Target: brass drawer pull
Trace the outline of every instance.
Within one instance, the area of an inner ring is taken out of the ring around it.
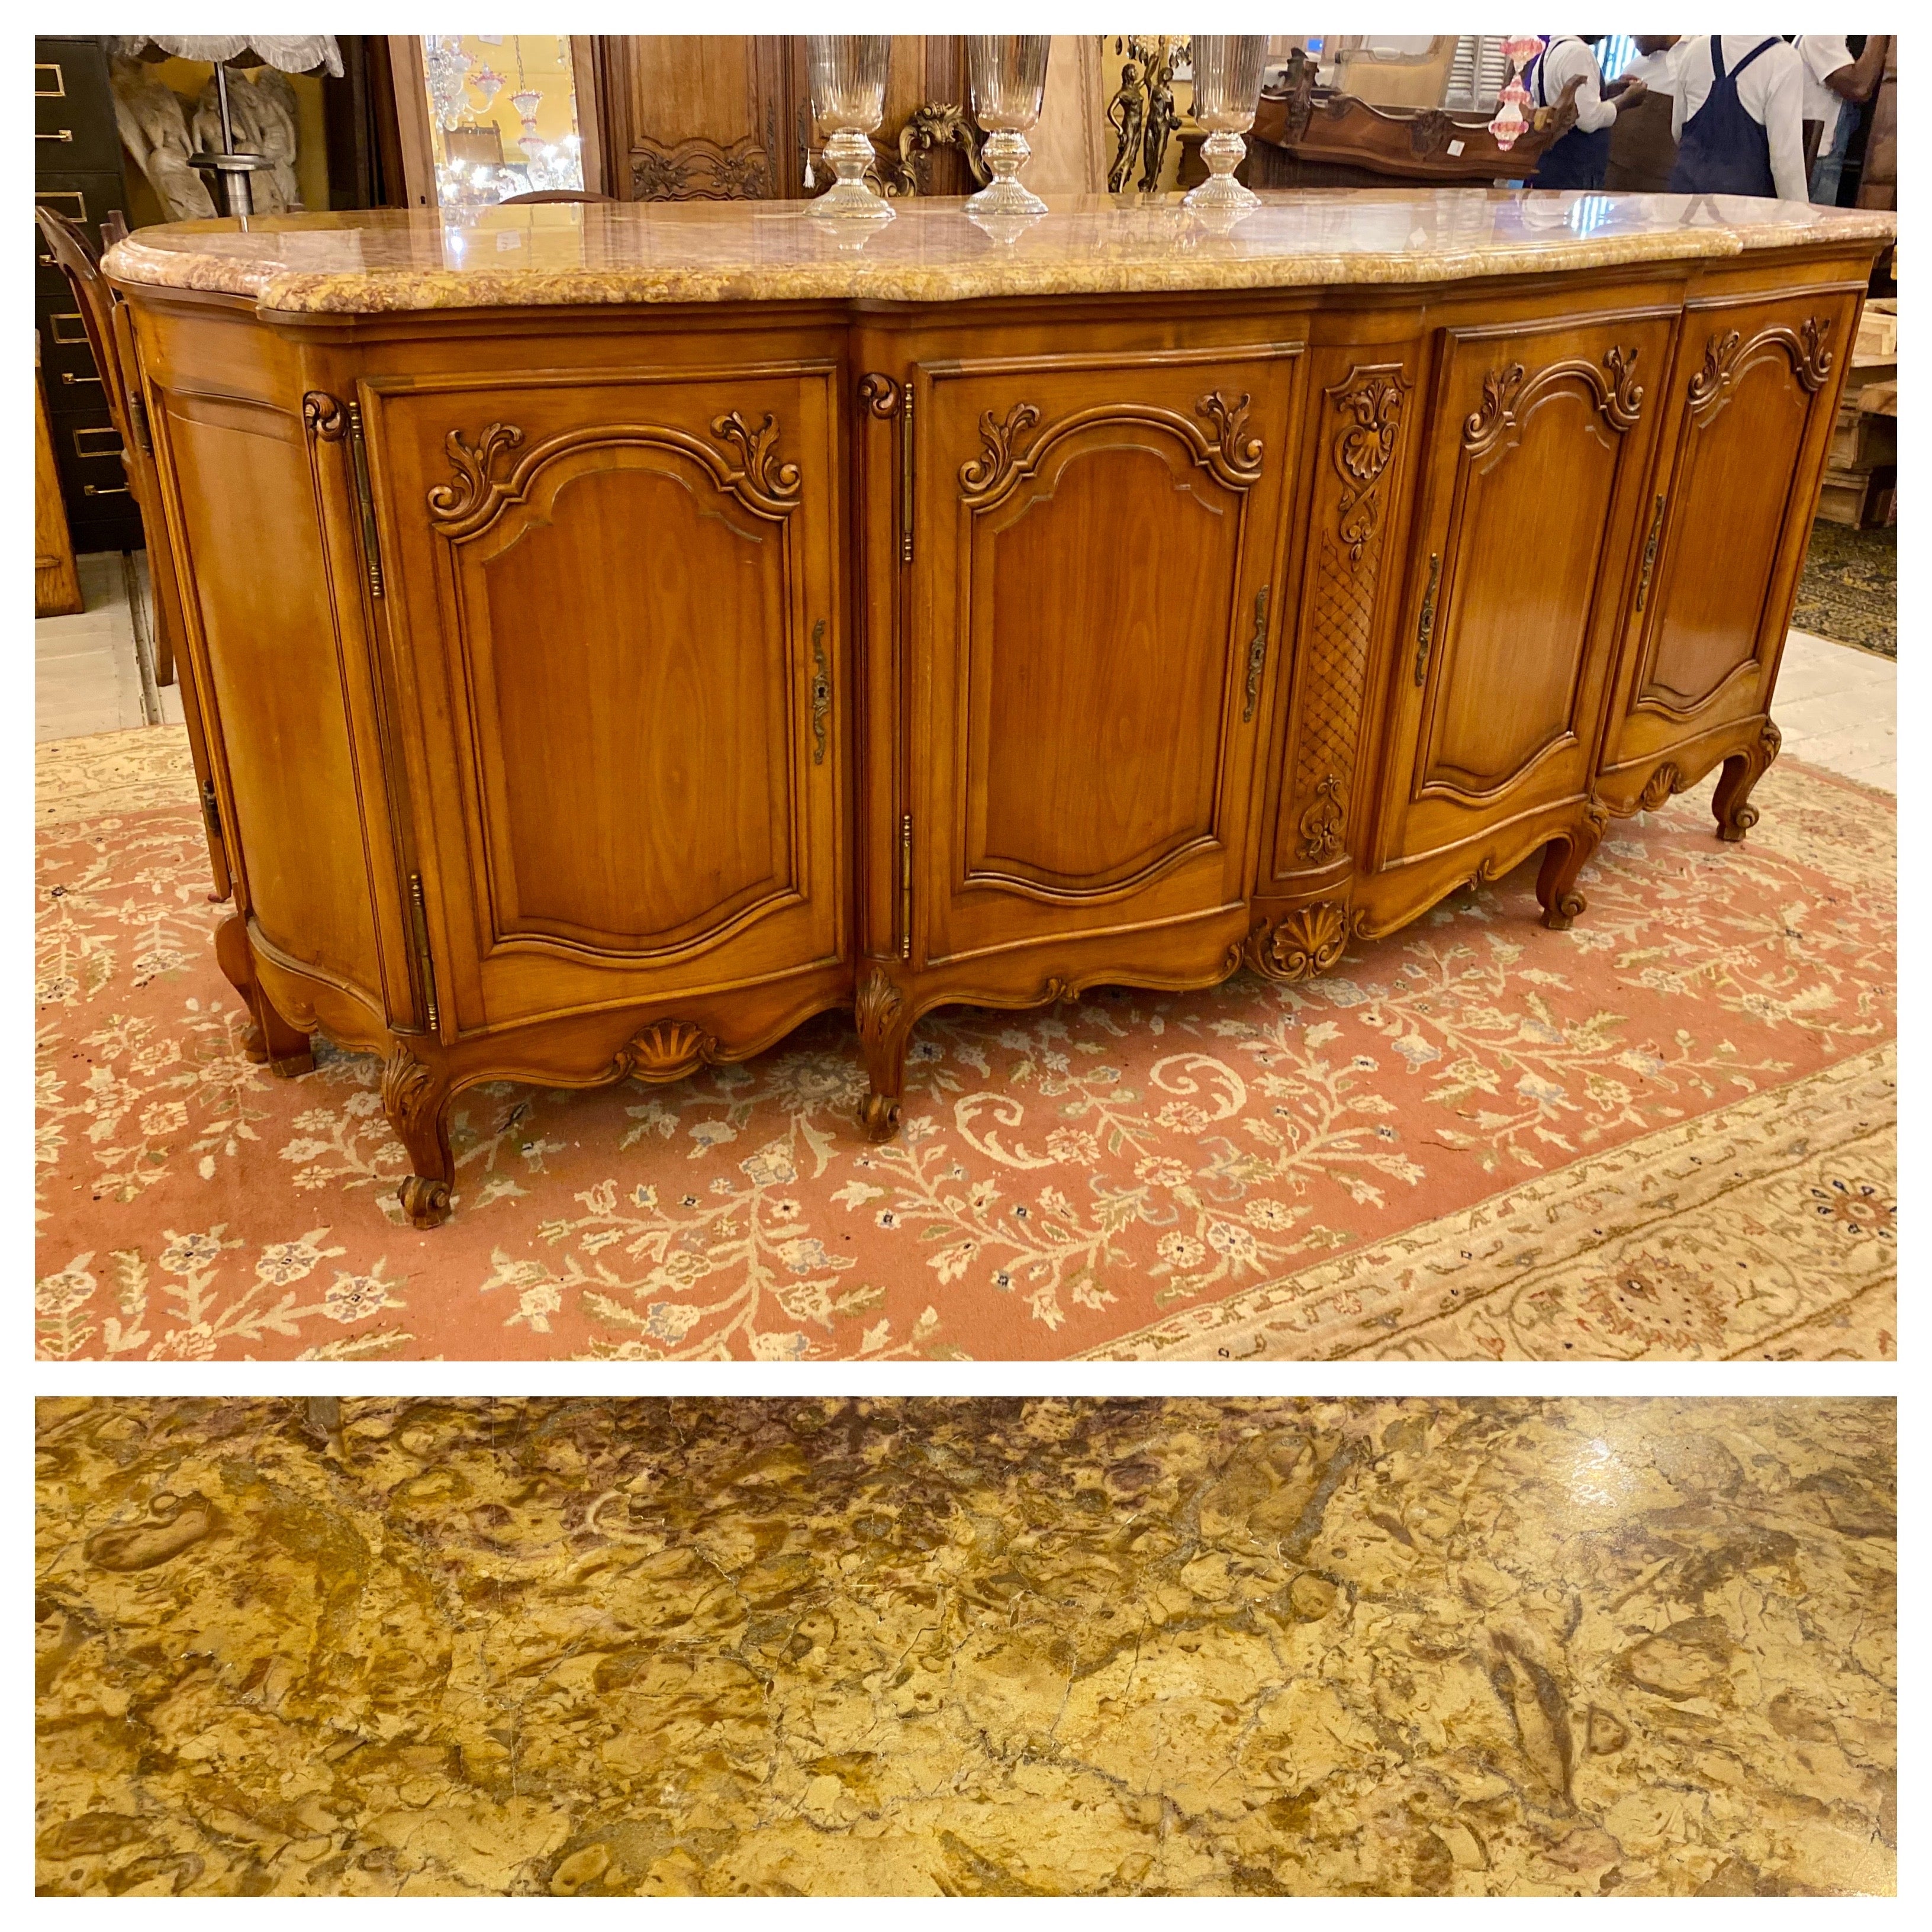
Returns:
[[[1424,684],[1432,640],[1441,562],[1439,554],[1431,554],[1427,584],[1419,616],[1417,632],[1417,650],[1413,681],[1419,688]]]
[[[1635,602],[1636,610],[1641,612],[1645,608],[1658,550],[1666,504],[1666,496],[1660,494],[1655,497],[1654,512],[1644,550]]]
[[[34,137],[37,140],[58,142],[71,143],[74,138],[71,130],[62,129],[53,132],[44,132],[36,131]]]
[[[83,485],[83,494],[89,497],[111,496],[131,493],[128,485],[105,487],[88,483]]]
[[[98,375],[80,375],[71,371],[62,371],[62,380],[64,385],[72,386],[83,383],[92,383],[104,386],[104,379]]]
[[[826,621],[821,618],[815,622],[812,634],[814,669],[810,688],[810,716],[814,742],[812,762],[816,765],[824,764],[826,746],[826,724],[831,696],[828,665],[824,643]]]
[[[1254,716],[1260,680],[1265,661],[1268,615],[1272,584],[1264,584],[1257,592],[1255,601],[1255,631],[1248,650],[1245,704],[1243,713],[1243,722],[1252,722]]]

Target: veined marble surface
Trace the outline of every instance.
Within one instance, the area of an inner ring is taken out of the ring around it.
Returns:
[[[791,202],[527,205],[454,213],[382,210],[190,221],[144,228],[110,251],[106,267],[118,280],[252,296],[264,310],[354,313],[452,308],[758,300],[946,301],[987,296],[1442,282],[1486,275],[1581,269],[1628,262],[1732,256],[1748,250],[1893,236],[1894,214],[1748,198],[1390,188],[1366,190],[1274,190],[1232,224],[1186,211],[1178,198],[1049,197],[1049,213],[1010,236],[987,233],[954,198],[902,201],[891,224],[854,236]]]
[[[351,1401],[334,1418],[298,1401],[82,1400],[39,1405],[38,1843],[45,1893],[1400,1893],[1562,1895],[1887,1892],[1894,1883],[1894,1408],[1880,1400]]]

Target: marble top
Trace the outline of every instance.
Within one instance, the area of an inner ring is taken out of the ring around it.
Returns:
[[[196,220],[143,228],[112,249],[105,265],[116,280],[250,296],[266,311],[363,314],[439,308],[757,300],[929,302],[1002,296],[1438,282],[1493,274],[1569,271],[1638,261],[1724,257],[1756,249],[1892,238],[1894,214],[1750,198],[1392,188],[1388,189],[1274,190],[1231,225],[1194,215],[1176,197],[1052,196],[1048,213],[1016,232],[988,233],[955,198],[899,202],[893,221],[854,233],[797,202],[526,205],[457,212],[383,210]]]

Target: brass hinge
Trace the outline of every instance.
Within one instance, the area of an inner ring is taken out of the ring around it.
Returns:
[[[1262,674],[1265,663],[1268,616],[1271,584],[1264,584],[1257,592],[1255,602],[1255,632],[1249,647],[1243,722],[1252,722]]]
[[[440,1030],[436,976],[429,943],[424,892],[420,873],[411,873],[409,880],[411,922],[422,982],[428,1033],[440,1036]]]
[[[1635,600],[1635,609],[1640,613],[1645,608],[1658,549],[1666,505],[1666,496],[1660,494],[1655,497],[1654,512],[1642,556],[1640,579]]]
[[[131,425],[137,444],[143,453],[152,455],[153,447],[148,414],[143,399],[138,393],[130,393],[128,400]]]
[[[914,405],[912,385],[909,380],[903,392],[902,413],[900,558],[902,564],[910,565],[914,558]]]
[[[911,953],[914,830],[913,816],[909,812],[902,815],[901,827],[899,892],[901,928],[899,951],[902,959],[909,959]]]
[[[1429,575],[1418,626],[1414,682],[1420,688],[1425,682],[1436,617],[1436,598],[1442,560],[1438,554],[1432,554],[1430,559]]]
[[[214,782],[212,777],[203,782],[201,788],[202,808],[210,836],[217,844],[226,848]]]
[[[383,572],[359,405],[350,401],[344,406],[347,420],[351,469],[362,526],[364,557],[371,596],[379,599],[384,596]]]

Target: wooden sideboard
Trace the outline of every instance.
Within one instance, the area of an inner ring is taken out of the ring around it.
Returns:
[[[1250,969],[1293,981],[1537,852],[1547,925],[1583,914],[1582,870],[1609,825],[1721,767],[1717,832],[1742,838],[1778,737],[1769,703],[1850,346],[1888,218],[1790,212],[1733,231],[1652,202],[1583,235],[1505,196],[1276,197],[1246,239],[1143,208],[1079,203],[1000,253],[950,204],[916,204],[856,254],[757,209],[506,208],[448,240],[407,214],[308,218],[244,238],[143,230],[108,261],[129,307],[236,904],[219,951],[278,1067],[302,1068],[311,1029],[386,1056],[383,1102],[414,1165],[400,1199],[420,1226],[449,1211],[449,1098],[475,1081],[666,1081],[763,1050],[814,1011],[851,1004],[864,1066],[863,1130],[894,1131],[910,1031],[941,1002],[1024,1007],[1109,982],[1184,988]],[[704,282],[722,218],[743,244]]]

